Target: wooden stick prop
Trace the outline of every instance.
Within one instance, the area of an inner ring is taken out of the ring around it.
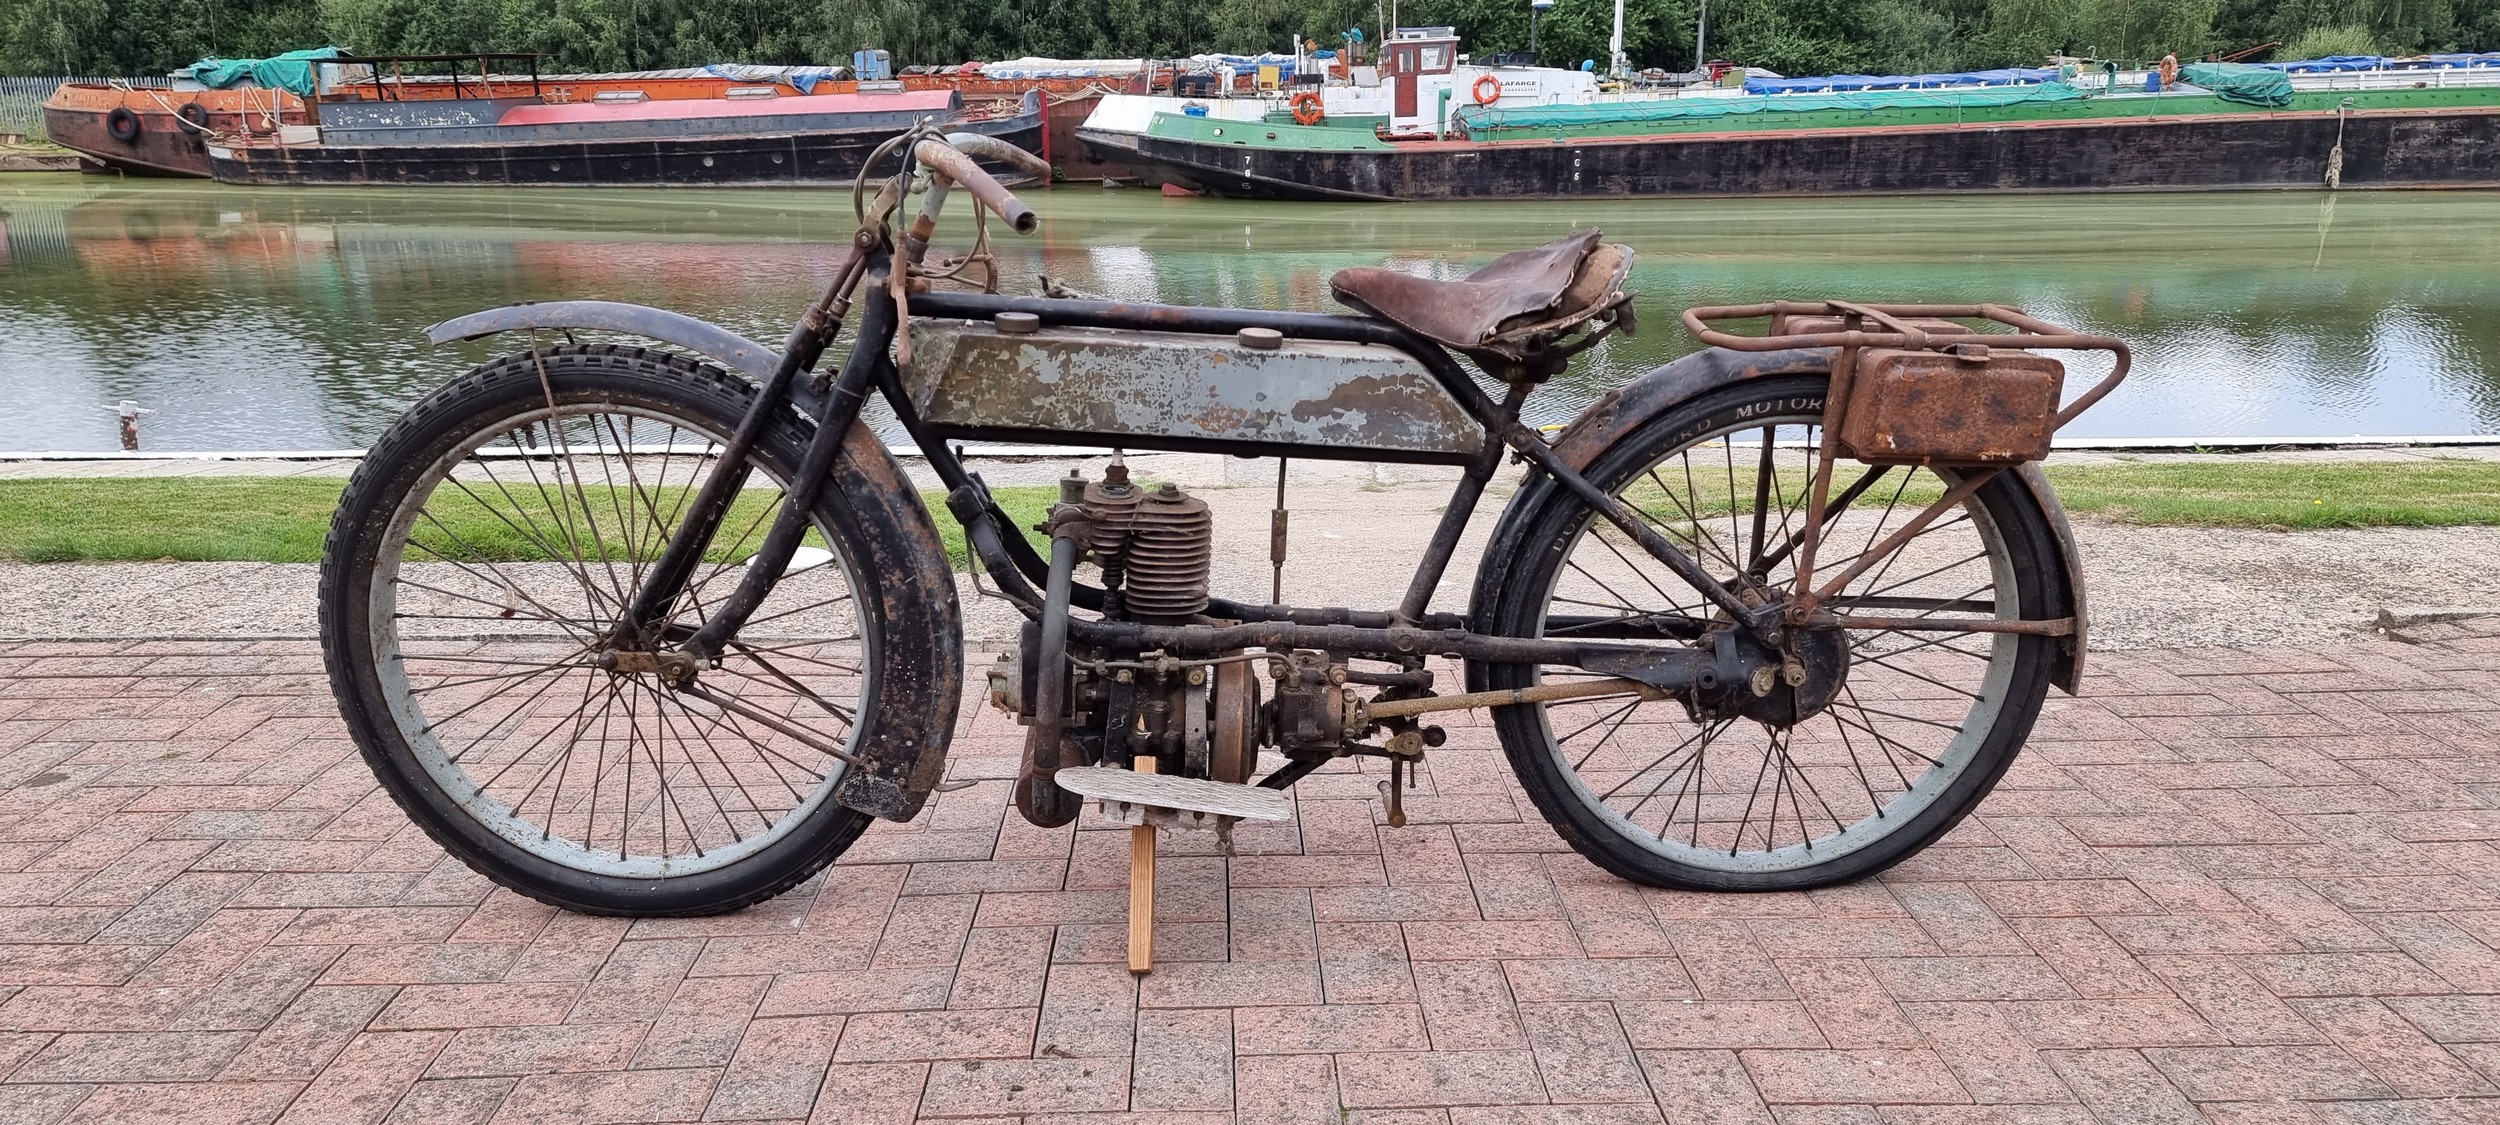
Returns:
[[[1153,924],[1156,870],[1156,828],[1148,823],[1132,827],[1128,954],[1128,965],[1131,972],[1141,976],[1151,972],[1153,965]],[[1152,756],[1138,756],[1133,762],[1135,773],[1150,774],[1156,773],[1156,759]]]

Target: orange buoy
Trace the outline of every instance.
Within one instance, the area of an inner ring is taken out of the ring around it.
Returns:
[[[1500,98],[1502,89],[1499,79],[1489,73],[1479,77],[1473,85],[1472,94],[1474,102],[1479,105],[1491,105]]]
[[[1322,96],[1314,91],[1306,90],[1296,93],[1289,101],[1292,117],[1296,124],[1304,126],[1314,126],[1326,119]]]

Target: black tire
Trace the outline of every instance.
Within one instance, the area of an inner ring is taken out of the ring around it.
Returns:
[[[185,102],[176,111],[177,118],[195,135],[207,132],[210,123],[210,114],[199,102]]]
[[[454,715],[416,713],[413,663],[439,658],[408,653],[420,640],[401,637],[400,606],[401,560],[418,535],[410,504],[429,520],[435,487],[450,504],[452,473],[482,438],[549,414],[541,376],[566,411],[634,411],[651,418],[684,419],[689,433],[728,434],[747,410],[755,390],[740,377],[677,356],[642,348],[588,346],[547,349],[539,360],[526,353],[486,362],[414,406],[378,440],[347,486],[324,549],[319,614],[332,685],[350,731],[384,790],[437,844],[501,886],[571,911],[644,917],[704,915],[734,910],[783,893],[829,864],[859,837],[870,819],[830,798],[845,771],[828,757],[821,780],[792,784],[790,809],[758,831],[752,850],[700,870],[630,869],[606,870],[566,857],[593,847],[553,848],[551,830],[526,847],[496,830],[530,809],[529,799],[474,806],[453,795],[444,766],[477,747],[446,755]],[[954,717],[910,714],[887,702],[899,698],[957,698],[960,679],[960,626],[951,575],[942,553],[928,557],[936,535],[914,493],[905,504],[846,495],[863,480],[858,458],[886,455],[860,430],[813,510],[818,535],[837,552],[828,574],[839,573],[856,599],[860,689],[848,735],[852,749],[895,737],[941,755]],[[800,461],[810,428],[794,411],[770,423],[749,461],[751,480],[784,480]],[[737,767],[713,750],[721,775],[702,773],[689,721],[678,732],[687,762],[668,764],[665,741],[651,770],[663,775],[697,766],[692,792],[717,795],[761,758],[729,745]],[[578,676],[586,709],[601,675],[623,679],[617,672],[579,668],[577,654],[548,663],[551,676],[503,725],[535,721],[527,711],[552,683]],[[564,733],[564,759],[543,820],[553,826],[574,749],[588,738],[586,720]],[[659,682],[639,680],[609,693],[630,708],[647,695],[651,712],[667,722]],[[597,793],[612,773],[602,748],[590,767],[591,829],[582,839],[597,844]],[[484,801],[493,780],[465,784],[472,802]],[[603,541],[595,553],[604,560],[637,558],[631,546],[620,556]],[[650,536],[664,542],[666,526],[655,503]],[[555,620],[505,610],[516,625]],[[681,805],[677,815],[689,840],[697,828]],[[543,630],[558,648],[572,636],[551,627]],[[611,703],[600,703],[603,742]],[[632,773],[626,774],[626,805],[633,805]],[[658,804],[675,799],[661,779]],[[377,616],[377,604],[394,610],[388,622]],[[618,839],[633,831],[627,811]],[[668,813],[658,812],[665,846]],[[679,698],[685,716],[696,710]]]
[[[108,134],[113,140],[126,145],[136,143],[142,131],[142,122],[138,115],[126,106],[117,106],[108,112],[105,122]]]
[[[1706,721],[1687,714],[1676,701],[1628,705],[1665,708],[1670,733],[1681,722],[1683,744],[1705,739],[1657,783],[1659,788],[1690,764],[1684,783],[1693,789],[1694,847],[1688,848],[1674,819],[1685,793],[1680,787],[1661,827],[1653,834],[1641,823],[1645,804],[1624,812],[1614,789],[1599,795],[1596,781],[1583,782],[1580,771],[1605,749],[1566,752],[1557,729],[1566,726],[1541,703],[1497,708],[1494,719],[1503,747],[1526,792],[1549,823],[1575,850],[1612,873],[1645,885],[1702,891],[1767,891],[1804,889],[1853,881],[1884,870],[1937,841],[1973,810],[2008,769],[2032,728],[2050,681],[2058,641],[2051,637],[1965,632],[1954,637],[1981,637],[1990,648],[1977,671],[1986,678],[1967,706],[1978,719],[1968,719],[1930,772],[1905,771],[1897,797],[1885,797],[1870,783],[1865,804],[1872,816],[1834,816],[1819,856],[1807,824],[1813,803],[1827,796],[1804,765],[1814,732],[1801,745],[1799,732],[1827,716],[1855,764],[1861,748],[1853,744],[1841,701],[1784,729],[1749,718],[1739,721],[1763,728],[1763,766],[1739,755],[1721,778],[1753,769],[1756,793],[1745,798],[1744,815],[1750,821],[1765,771],[1776,761],[1781,779],[1796,770],[1787,797],[1798,808],[1797,843],[1781,844],[1780,791],[1771,790],[1772,820],[1756,861],[1746,852],[1747,825],[1739,822],[1725,863],[1719,861],[1718,841],[1700,848],[1707,763]],[[1719,438],[1708,463],[1715,473],[1719,446],[1729,448],[1729,496],[1741,496],[1731,436],[1763,426],[1766,418],[1819,416],[1827,380],[1819,375],[1756,380],[1709,392],[1660,413],[1593,459],[1586,477],[1617,496],[1652,468]],[[1521,493],[1524,533],[1493,548],[1507,551],[1508,567],[1490,586],[1484,625],[1505,636],[1544,636],[1552,599],[1585,529],[1603,520],[1547,479]],[[1964,507],[1973,536],[1993,536],[1986,564],[1992,583],[2012,579],[2020,618],[2055,618],[2071,603],[2057,539],[2037,499],[2007,472],[1984,485]],[[1484,665],[1475,670],[1479,681],[1497,690],[1539,683],[1538,669],[1523,665]],[[1715,511],[1705,517],[1712,528],[1731,531],[1731,544],[1741,548],[1742,523],[1731,500],[1728,529]],[[1868,638],[1844,630],[1850,667]],[[1722,581],[1737,567],[1712,565],[1696,535],[1694,550]],[[1631,548],[1625,565],[1665,570]],[[1856,720],[1870,723],[1890,712],[1859,710]],[[1845,597],[1863,597],[1872,584],[1853,583]],[[1646,603],[1638,592],[1625,600],[1627,614]],[[1683,527],[1699,533],[1706,519],[1696,514]],[[1785,496],[1796,479],[1772,476]],[[1651,763],[1630,775],[1635,783],[1660,764]],[[1886,742],[1880,747],[1887,762],[1901,756]],[[1630,753],[1619,742],[1613,752],[1632,759],[1648,749]],[[1679,600],[1655,585],[1667,601]],[[1859,726],[1860,740],[1873,731]],[[1859,765],[1860,781],[1871,771]]]

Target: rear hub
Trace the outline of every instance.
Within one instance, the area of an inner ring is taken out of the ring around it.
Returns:
[[[1785,729],[1826,710],[1846,685],[1851,652],[1847,635],[1827,616],[1783,629],[1783,645],[1776,650],[1763,645],[1746,630],[1728,627],[1703,637],[1704,644],[1721,650],[1720,666],[1727,670],[1694,691],[1688,703],[1696,719],[1719,720],[1746,719]]]

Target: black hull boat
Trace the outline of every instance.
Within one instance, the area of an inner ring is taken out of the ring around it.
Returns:
[[[1401,141],[1377,150],[1335,150],[1234,145],[1126,132],[1079,129],[1095,157],[1137,169],[1148,183],[1237,198],[1320,201],[1393,201],[1607,197],[1876,195],[1929,193],[2317,189],[2333,183],[2344,188],[2500,187],[2500,109],[2479,107],[2371,112],[2259,113],[1925,128],[1829,129],[1550,141]]]
[[[325,126],[311,143],[208,144],[212,173],[220,182],[272,186],[461,184],[499,186],[759,186],[848,185],[877,147],[926,116],[965,117],[954,93],[911,93],[783,98],[767,112],[710,106],[711,116],[684,102],[627,106],[476,105],[456,114],[443,104],[397,103],[387,112],[344,113],[324,105]],[[1029,93],[1016,114],[960,121],[959,130],[993,136],[1031,152],[1040,149],[1045,122],[1041,97]]]
[[[2072,68],[1797,79],[1757,78],[1680,88],[1612,88],[1583,72],[1462,62],[1449,29],[1401,29],[1385,44],[1378,83],[1307,86],[1286,102],[1106,95],[1077,135],[1097,155],[1175,190],[1259,199],[1369,201],[1717,196],[1804,196],[2000,192],[2187,191],[2500,186],[2500,53],[2398,59],[2340,59],[2263,65],[2193,63],[2123,78],[2113,65],[2092,76]]]

